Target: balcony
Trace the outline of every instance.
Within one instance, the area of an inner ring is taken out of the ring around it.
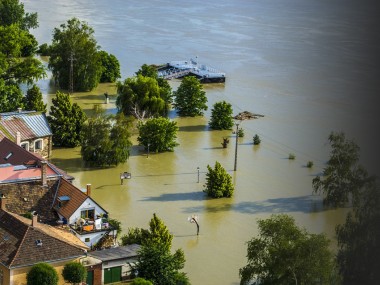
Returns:
[[[98,232],[102,232],[106,231],[109,232],[114,230],[114,228],[109,224],[108,219],[102,218],[100,223],[92,220],[84,220],[84,222],[71,224],[69,225],[70,229],[71,230],[80,235],[84,235]]]

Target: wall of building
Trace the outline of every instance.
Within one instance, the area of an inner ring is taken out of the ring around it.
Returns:
[[[29,151],[32,152],[37,153],[43,157],[45,158],[49,158],[51,156],[52,144],[52,136],[48,136],[50,137],[42,137],[42,138],[27,140],[21,142],[21,143],[28,142],[29,144]],[[42,149],[40,150],[36,150],[35,147],[35,141],[39,140],[40,139],[42,140]]]
[[[57,220],[57,215],[51,209],[52,204],[56,190],[58,180],[48,180],[48,186],[46,187],[42,186],[40,180],[30,182],[22,183],[0,184],[0,193],[5,195],[7,204],[6,209],[11,212],[21,215],[29,212],[36,211],[39,216],[39,221],[44,222],[54,221]]]

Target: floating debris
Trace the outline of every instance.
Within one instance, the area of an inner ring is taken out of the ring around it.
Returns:
[[[247,111],[242,111],[244,112],[241,112],[233,118],[236,120],[241,120],[258,119],[260,117],[264,117],[264,115],[252,113]]]

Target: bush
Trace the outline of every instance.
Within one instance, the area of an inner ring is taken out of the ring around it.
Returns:
[[[206,175],[206,183],[204,191],[208,196],[213,198],[230,197],[232,196],[234,189],[232,182],[232,178],[221,165],[219,162],[216,162],[213,170],[208,164],[208,172]]]
[[[66,282],[74,284],[82,282],[86,279],[87,275],[87,271],[85,267],[80,263],[76,262],[68,262],[64,267],[62,274],[63,277]]]
[[[253,138],[253,143],[254,145],[258,145],[262,142],[261,141],[260,137],[256,134],[255,135]]]
[[[238,137],[244,137],[244,129],[240,128],[238,130],[238,135],[237,133]]]
[[[314,161],[308,161],[306,166],[308,167],[306,168],[312,168],[314,163],[312,162]]]
[[[50,264],[44,263],[39,263],[35,265],[31,268],[31,269],[27,274],[27,285],[57,285],[58,283],[58,278],[59,280],[58,274],[54,267],[53,268]]]

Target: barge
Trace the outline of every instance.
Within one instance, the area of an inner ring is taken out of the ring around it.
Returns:
[[[173,61],[166,64],[162,65],[157,68],[158,76],[168,80],[177,78],[179,79],[188,76],[194,76],[199,79],[203,83],[221,83],[225,82],[226,74],[216,69],[197,62],[197,60],[191,59],[188,61]]]

